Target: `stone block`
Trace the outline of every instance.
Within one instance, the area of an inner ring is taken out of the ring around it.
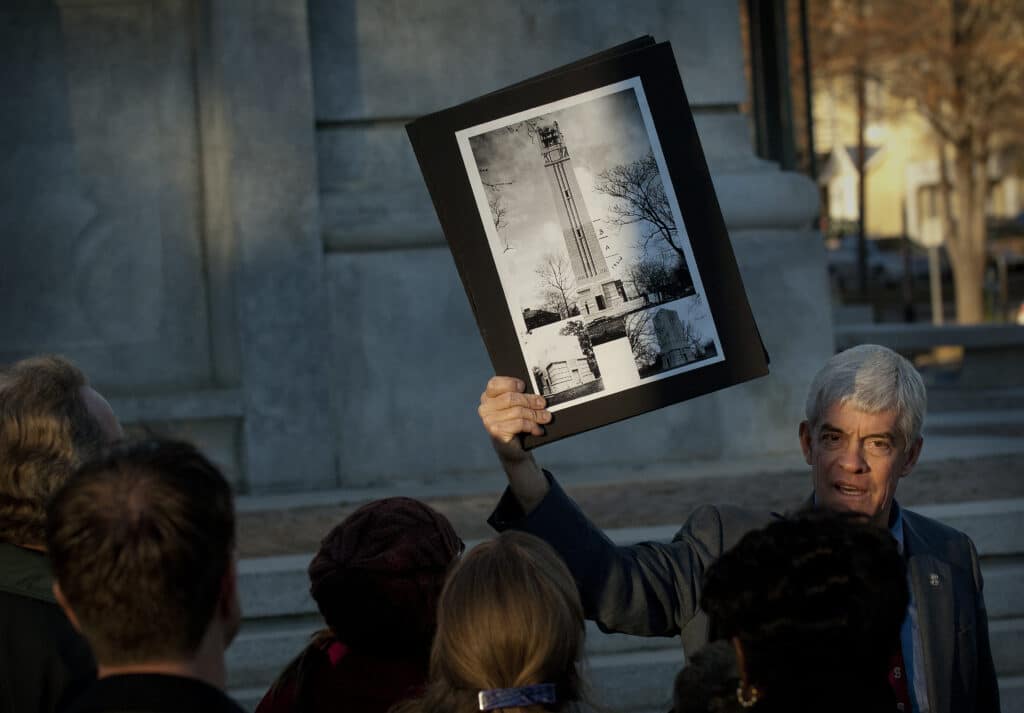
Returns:
[[[284,668],[304,647],[313,633],[323,627],[319,618],[308,617],[301,619],[290,619],[278,621],[245,621],[236,638],[226,652],[226,662],[228,674],[227,685],[229,689],[249,687],[260,690],[260,696],[267,690],[275,678]]]
[[[517,1],[483,6],[463,0],[443,0],[426,4],[403,0],[379,3],[372,0],[315,0],[309,4],[312,51],[318,121],[343,122],[385,117],[413,117],[455,104],[654,31],[657,39],[671,41],[692,104],[736,105],[746,100],[747,93],[742,66],[738,6],[730,3],[704,3],[697,0],[669,3],[646,0],[625,5],[605,4],[598,8],[580,0],[562,0],[541,4]]]
[[[5,222],[5,258],[0,268],[0,361],[10,361],[38,351],[58,351],[70,356],[106,391],[203,385],[208,379],[208,338],[199,217],[195,91],[192,81],[190,12],[180,3],[140,2],[35,6],[1,13],[0,44],[5,55],[4,89],[14,102],[0,119],[0,210]]]
[[[997,675],[1001,677],[1024,675],[1024,619],[1010,619],[990,622],[989,628],[991,649]]]
[[[998,501],[980,501],[927,506],[915,509],[922,514],[933,518],[965,533],[971,538],[982,558],[1018,554],[1024,551],[1024,499],[1009,499]]]
[[[602,709],[620,711],[667,710],[671,708],[672,685],[675,676],[682,667],[684,660],[681,646],[671,650],[646,651],[595,657],[589,660],[589,680],[592,687],[594,700]]]
[[[987,610],[990,620],[1010,618],[1019,618],[1024,620],[1024,563],[1015,560],[1005,561],[999,558],[983,558],[981,564],[984,581],[984,593]],[[1024,550],[1024,541],[1018,545],[1018,551]]]
[[[240,560],[238,569],[240,601],[243,614],[247,620],[277,617],[312,616],[318,613],[316,604],[310,596],[307,569],[313,554],[304,555],[289,555]]]
[[[434,481],[466,471],[493,470],[494,456],[474,409],[491,370],[464,293],[447,249],[426,249],[327,255],[326,264],[332,319],[334,389],[338,411],[334,438],[339,456],[340,482],[344,485],[366,485],[383,481],[392,483],[398,493],[404,480]]]
[[[1014,677],[1003,677],[999,679],[1000,699],[1000,705],[1003,711],[1019,711],[1024,710],[1024,676],[1016,676]]]

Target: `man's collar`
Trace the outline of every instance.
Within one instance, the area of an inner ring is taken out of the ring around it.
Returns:
[[[899,553],[902,557],[905,551],[904,540],[904,531],[902,510],[896,501],[894,500],[891,507],[889,532],[896,541]]]
[[[0,541],[0,591],[55,604],[52,588],[53,579],[47,558],[44,553]]]

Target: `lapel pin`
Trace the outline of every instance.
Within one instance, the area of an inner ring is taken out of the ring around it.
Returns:
[[[933,587],[938,587],[940,583],[939,575],[935,573],[931,573],[929,576],[929,584]]]

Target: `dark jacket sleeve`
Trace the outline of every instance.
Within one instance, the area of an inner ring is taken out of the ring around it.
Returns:
[[[1000,711],[1000,704],[997,677],[990,646],[987,613],[983,590],[984,585],[977,552],[973,542],[968,539],[971,561],[976,587],[975,621],[977,628],[976,639],[977,653],[977,692],[975,710],[980,713]]]
[[[745,525],[754,518],[739,509],[702,506],[695,511],[670,543],[647,542],[629,546],[617,546],[593,524],[547,472],[551,487],[547,495],[529,515],[524,515],[513,495],[507,490],[489,521],[497,530],[516,529],[539,536],[553,546],[567,564],[577,583],[587,618],[595,620],[602,630],[638,635],[657,636],[677,636],[698,613],[702,581],[706,568],[746,530]]]

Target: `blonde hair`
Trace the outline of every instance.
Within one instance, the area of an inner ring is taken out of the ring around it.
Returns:
[[[582,653],[584,637],[583,611],[576,585],[565,564],[549,545],[534,536],[518,532],[507,532],[494,539],[481,544],[468,553],[450,575],[439,601],[438,626],[431,653],[430,676],[424,698],[398,706],[394,711],[408,713],[466,713],[479,710],[478,693],[482,690],[519,687],[545,683],[554,684],[558,695],[555,704],[501,709],[507,713],[524,713],[544,710],[561,711],[584,699],[582,681],[577,667]]]

